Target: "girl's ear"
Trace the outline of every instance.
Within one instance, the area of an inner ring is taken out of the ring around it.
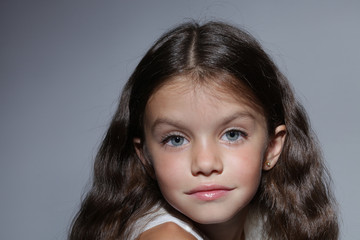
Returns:
[[[263,165],[263,170],[269,170],[273,168],[276,164],[282,151],[286,136],[286,126],[284,125],[279,125],[275,130],[275,132],[274,136],[269,143],[266,152]]]
[[[134,147],[137,155],[140,160],[141,160],[142,164],[146,166],[147,164],[146,157],[145,159],[143,148],[143,144],[140,138],[134,138],[133,143],[134,143]]]
[[[134,138],[133,141],[134,147],[137,155],[145,169],[145,170],[149,176],[153,179],[156,179],[154,169],[153,169],[149,155],[146,150],[144,144],[140,138]]]

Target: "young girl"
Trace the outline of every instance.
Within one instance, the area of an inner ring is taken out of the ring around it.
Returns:
[[[163,35],[147,53],[136,68],[123,90],[119,105],[95,161],[93,185],[73,223],[69,239],[247,239],[338,239],[338,227],[336,211],[329,185],[329,180],[319,149],[303,108],[296,99],[287,81],[254,38],[245,32],[234,27],[220,22],[210,22],[203,25],[188,23],[179,26]]]

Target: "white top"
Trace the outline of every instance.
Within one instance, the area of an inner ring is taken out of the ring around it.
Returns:
[[[159,208],[157,212],[155,207],[149,214],[142,218],[137,221],[134,226],[134,231],[131,236],[129,240],[134,240],[138,238],[140,234],[147,230],[159,225],[167,222],[171,222],[175,223],[182,228],[194,236],[198,240],[207,240],[199,234],[191,223],[182,220],[173,215],[163,208]],[[261,239],[261,231],[263,222],[259,220],[256,216],[252,214],[248,214],[248,218],[246,220],[245,224],[244,229],[246,240],[256,240]]]
[[[195,229],[191,224],[191,223],[186,222],[176,217],[171,214],[166,210],[163,208],[159,208],[159,210],[153,213],[151,213],[140,219],[135,223],[134,229],[134,233],[132,233],[131,240],[134,240],[138,238],[140,234],[147,230],[164,223],[168,222],[172,222],[176,224],[191,234],[198,240],[206,240],[198,234]]]

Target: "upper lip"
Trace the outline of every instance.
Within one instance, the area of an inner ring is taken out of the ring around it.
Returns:
[[[191,191],[186,192],[186,194],[193,194],[199,192],[205,192],[210,191],[223,190],[228,191],[233,189],[233,188],[220,185],[212,184],[207,185],[205,184],[206,185],[201,185],[190,190]]]

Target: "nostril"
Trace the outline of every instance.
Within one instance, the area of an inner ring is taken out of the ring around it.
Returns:
[[[221,172],[223,171],[213,170],[211,171],[203,171],[193,172],[193,176],[201,176],[199,175],[208,176],[215,175],[223,173]]]

